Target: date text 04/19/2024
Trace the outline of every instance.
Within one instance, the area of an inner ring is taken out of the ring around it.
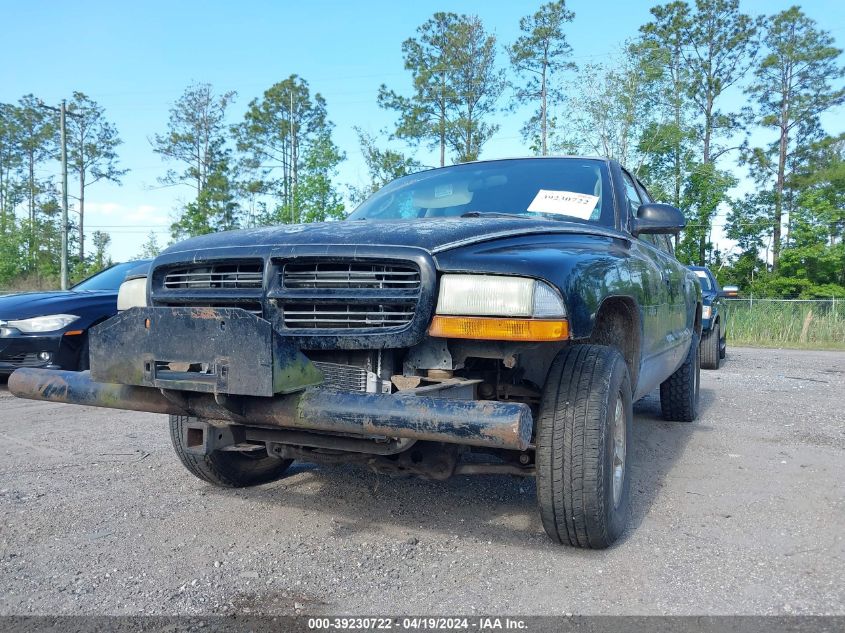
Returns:
[[[386,618],[378,617],[318,618],[308,618],[308,630],[441,630],[445,631],[456,630],[476,630],[483,631],[506,630],[526,630],[526,624],[522,619],[493,617],[440,617],[429,616],[421,617]]]

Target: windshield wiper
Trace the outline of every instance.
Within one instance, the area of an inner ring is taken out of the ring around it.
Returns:
[[[536,217],[523,214],[508,213],[500,212],[491,212],[469,211],[464,213],[459,217],[464,218],[472,218],[488,216],[491,217],[524,219],[537,219]]]

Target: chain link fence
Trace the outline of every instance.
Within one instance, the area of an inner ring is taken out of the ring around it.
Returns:
[[[731,343],[767,346],[793,346],[819,348],[845,349],[845,299],[760,299],[748,296],[748,298],[724,300],[728,336]]]

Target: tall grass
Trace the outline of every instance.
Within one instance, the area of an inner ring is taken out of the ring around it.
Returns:
[[[726,300],[724,310],[726,319],[729,344],[771,347],[794,347],[820,349],[845,349],[845,301],[839,300],[798,301],[780,300]]]

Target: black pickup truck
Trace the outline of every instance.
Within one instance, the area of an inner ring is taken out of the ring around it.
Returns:
[[[121,294],[134,306],[92,330],[90,374],[21,369],[10,377],[9,390],[19,397],[168,414],[175,452],[191,473],[218,486],[247,486],[279,478],[294,460],[335,463],[358,462],[380,472],[441,479],[456,474],[496,473],[536,477],[539,509],[546,532],[556,541],[589,548],[607,547],[623,532],[629,501],[632,403],[659,387],[663,415],[667,420],[693,421],[698,407],[701,292],[697,278],[673,257],[670,236],[685,225],[678,209],[653,202],[644,187],[615,161],[589,158],[533,158],[476,162],[431,170],[397,179],[369,198],[344,221],[245,230],[197,237],[171,247],[154,260],[147,280],[131,280]]]

